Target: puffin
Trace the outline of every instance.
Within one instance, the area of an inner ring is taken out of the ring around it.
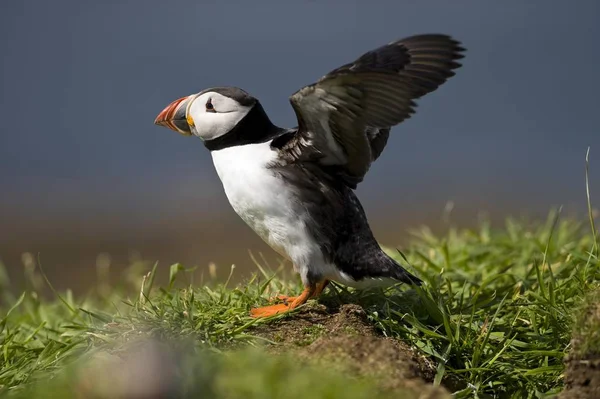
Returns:
[[[465,50],[460,42],[445,34],[420,34],[391,42],[361,55],[358,59],[332,70],[317,81],[298,90],[289,99],[297,119],[297,127],[283,128],[273,124],[258,99],[238,87],[212,87],[173,101],[158,114],[154,123],[186,136],[199,137],[209,151],[228,200],[233,209],[269,246],[292,263],[294,269],[300,276],[304,289],[298,296],[278,296],[278,303],[251,309],[250,315],[256,318],[269,317],[290,311],[321,294],[330,280],[356,289],[405,283],[419,287],[423,281],[406,270],[382,250],[374,236],[355,190],[385,148],[392,128],[411,116],[416,110],[415,100],[435,90],[454,75]]]

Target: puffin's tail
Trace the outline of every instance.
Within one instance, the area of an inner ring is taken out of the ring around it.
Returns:
[[[387,277],[412,285],[421,286],[423,281],[409,272],[405,269],[393,259],[385,253],[387,260],[387,266],[383,269],[387,271]]]

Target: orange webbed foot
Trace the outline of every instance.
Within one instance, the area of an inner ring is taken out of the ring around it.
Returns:
[[[290,304],[297,300],[298,300],[299,296],[276,295],[276,296],[269,298],[269,302],[281,301],[286,304]],[[314,298],[320,295],[328,284],[329,282],[328,280],[324,280],[323,282],[316,284],[315,290],[310,296],[310,298]]]
[[[252,317],[257,318],[268,317],[273,316],[277,314],[284,313],[293,309],[305,303],[317,290],[317,284],[307,287],[306,287],[299,297],[288,297],[281,295],[276,298],[281,299],[286,298],[286,303],[274,305],[252,309],[250,313]]]
[[[279,314],[284,313],[290,310],[289,305],[285,304],[279,304],[251,309],[250,313],[253,318],[261,318],[273,316]]]

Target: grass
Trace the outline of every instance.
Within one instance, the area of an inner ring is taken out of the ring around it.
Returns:
[[[573,346],[570,354],[573,359],[595,359],[600,357],[600,290],[589,293],[584,300],[582,308],[576,318],[574,332],[571,342]]]
[[[485,225],[477,232],[451,232],[447,238],[438,239],[424,231],[408,258],[424,272],[427,288],[417,290],[417,305],[402,311],[401,302],[388,299],[393,304],[382,314],[374,312],[373,320],[387,334],[407,339],[438,362],[437,382],[448,376],[458,377],[466,386],[454,393],[457,398],[485,394],[497,396],[527,397],[558,392],[562,386],[563,358],[567,351],[571,335],[574,310],[579,309],[582,298],[596,287],[600,272],[597,255],[589,251],[596,246],[592,236],[582,232],[582,225],[569,221],[558,222],[553,214],[546,225],[528,229],[509,219],[503,232],[493,232]]]
[[[485,222],[476,230],[452,230],[439,238],[425,228],[415,232],[413,242],[402,254],[389,250],[400,262],[416,272],[425,282],[422,288],[396,287],[384,290],[354,291],[335,285],[325,296],[326,300],[358,303],[366,310],[369,320],[385,335],[404,340],[437,363],[436,385],[442,383],[455,392],[455,397],[540,397],[561,391],[562,386],[563,358],[568,351],[577,308],[590,305],[583,299],[599,288],[600,268],[596,238],[585,224],[569,219],[561,220],[556,212],[551,214],[546,223],[534,224],[509,219],[502,229],[493,229]],[[43,397],[50,393],[58,397],[75,397],[85,378],[83,361],[124,351],[125,343],[135,343],[143,337],[173,344],[168,352],[181,356],[167,369],[177,375],[177,395],[196,396],[203,393],[219,398],[239,397],[262,398],[299,395],[309,389],[314,397],[342,398],[373,397],[374,383],[364,379],[349,379],[342,373],[316,365],[293,372],[293,360],[284,356],[272,356],[252,347],[270,343],[254,335],[253,326],[295,316],[276,316],[274,320],[256,320],[248,318],[248,311],[275,292],[292,293],[300,288],[298,282],[274,278],[268,273],[258,275],[238,287],[214,282],[177,287],[175,283],[188,273],[181,265],[171,265],[167,287],[155,287],[155,277],[162,269],[148,266],[141,277],[139,264],[124,275],[121,286],[109,287],[104,283],[84,298],[76,298],[69,292],[53,292],[52,299],[42,299],[42,287],[51,287],[37,268],[30,265],[26,270],[30,288],[18,297],[12,296],[5,273],[0,273],[3,318],[0,322],[0,385],[2,394],[11,397]],[[319,336],[320,330],[316,327],[305,334]]]

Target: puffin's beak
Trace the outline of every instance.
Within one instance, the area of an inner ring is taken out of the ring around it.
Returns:
[[[187,110],[191,100],[193,100],[194,96],[187,96],[174,101],[161,111],[156,118],[154,122],[157,125],[163,126],[175,131],[183,135],[188,136],[192,135],[191,129],[186,118]]]

